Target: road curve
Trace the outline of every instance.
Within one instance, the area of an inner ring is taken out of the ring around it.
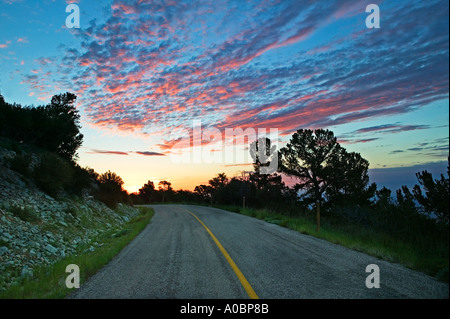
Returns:
[[[224,299],[257,297],[267,299],[284,299],[387,298],[449,298],[449,286],[421,273],[309,236],[253,218],[209,207],[185,205],[153,205],[155,213],[150,224],[114,259],[73,293],[68,298],[150,298],[154,299],[169,298],[219,298]],[[378,265],[380,273],[380,288],[366,288],[366,267],[369,263]]]

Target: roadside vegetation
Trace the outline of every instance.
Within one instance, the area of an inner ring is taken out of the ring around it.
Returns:
[[[77,150],[82,145],[83,137],[81,133],[80,116],[75,106],[77,96],[69,92],[53,96],[49,105],[31,107],[7,103],[0,94],[0,147],[14,152],[14,156],[9,159],[9,168],[22,174],[23,178],[37,186],[41,190],[53,198],[72,196],[78,197],[88,195],[104,203],[109,207],[115,209],[119,203],[131,204],[127,193],[123,188],[123,180],[116,173],[109,171],[98,173],[88,167],[81,167],[77,162]]]
[[[0,94],[0,147],[2,156],[0,166],[3,171],[5,190],[1,189],[3,199],[0,203],[2,222],[8,222],[8,232],[2,228],[0,232],[8,238],[0,237],[2,272],[0,279],[0,298],[62,298],[72,291],[65,286],[65,278],[69,274],[65,272],[67,264],[76,264],[80,267],[81,283],[107,263],[137,235],[150,221],[153,211],[149,208],[133,208],[128,194],[123,188],[124,183],[121,177],[110,171],[99,173],[88,167],[81,167],[77,162],[77,152],[83,141],[79,113],[75,106],[76,96],[70,92],[53,96],[49,104],[40,106],[24,106],[14,103],[7,103]],[[34,232],[28,241],[24,237],[31,228]],[[16,197],[13,191],[23,188],[24,192],[19,192]],[[29,194],[31,198],[24,198],[23,193]]]
[[[293,133],[287,145],[279,150],[274,149],[269,139],[261,139],[253,142],[249,149],[254,162],[254,170],[232,178],[221,172],[210,179],[207,184],[197,185],[193,191],[175,189],[169,180],[147,181],[136,194],[128,194],[122,187],[124,183],[121,177],[110,170],[100,174],[87,167],[83,168],[76,163],[76,152],[82,143],[83,136],[80,132],[79,114],[75,107],[76,95],[69,93],[53,96],[50,105],[35,107],[24,107],[20,105],[6,103],[0,94],[0,146],[15,152],[14,157],[10,159],[9,167],[21,174],[50,196],[91,196],[114,209],[118,204],[189,203],[225,207],[231,207],[232,211],[259,218],[340,244],[387,260],[401,263],[413,269],[422,271],[448,283],[449,237],[449,201],[450,193],[449,170],[437,178],[427,171],[417,172],[417,185],[411,188],[404,186],[397,190],[380,188],[369,180],[369,162],[358,153],[347,151],[337,140],[333,132],[323,129],[300,129]],[[15,210],[15,214],[22,220],[31,218],[27,211]],[[283,180],[286,175],[297,181],[294,186],[288,187]],[[272,166],[278,167],[277,171],[269,171]]]
[[[266,209],[256,209],[222,205],[213,205],[214,207],[256,218],[271,223],[294,230],[301,233],[323,239],[328,241],[387,261],[401,264],[411,269],[425,273],[443,282],[448,282],[448,269],[449,265],[448,250],[448,241],[435,235],[423,238],[419,234],[415,240],[409,240],[388,232],[376,230],[370,227],[363,227],[358,224],[346,223],[332,219],[324,218],[320,231],[317,231],[315,217],[311,214],[282,214]],[[446,229],[440,229],[441,234],[446,234]]]
[[[269,167],[274,158],[269,139],[254,142],[253,148],[254,171],[230,178],[224,173],[219,173],[206,184],[196,186],[194,192],[183,190],[175,191],[169,181],[156,188],[152,181],[148,181],[137,194],[131,194],[132,202],[143,204],[172,202],[177,203],[194,203],[226,208],[232,211],[255,217],[345,246],[389,261],[396,262],[448,282],[449,253],[449,176],[434,177],[426,171],[416,173],[418,183],[411,189],[405,186],[393,192],[385,187],[379,189],[375,183],[370,183],[368,174],[369,162],[358,153],[345,151],[331,131],[319,130],[298,130],[287,145],[278,152],[278,171],[262,175],[261,170]],[[282,175],[294,177],[298,182],[292,187],[288,187],[283,181]],[[260,160],[259,143],[267,153],[265,162]]]
[[[63,298],[68,296],[75,289],[67,289],[65,281],[67,276],[66,267],[70,264],[74,264],[78,266],[80,270],[80,285],[109,262],[144,229],[151,219],[153,215],[153,209],[146,207],[139,207],[140,214],[131,220],[121,229],[112,228],[93,240],[102,244],[94,251],[89,251],[89,245],[80,245],[76,253],[59,260],[50,266],[41,267],[34,270],[34,275],[22,278],[21,281],[0,294],[0,298],[17,299],[44,299]]]

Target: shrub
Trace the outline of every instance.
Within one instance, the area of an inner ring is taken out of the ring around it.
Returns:
[[[33,223],[37,223],[41,221],[40,217],[37,216],[33,209],[29,207],[24,207],[14,206],[10,208],[11,213],[12,213],[23,221]]]
[[[38,187],[42,190],[49,195],[54,197],[58,195],[70,181],[73,173],[72,168],[69,162],[52,153],[46,153],[41,156],[39,165],[36,166],[34,172],[34,179]]]
[[[95,194],[95,198],[101,201],[114,210],[116,208],[119,202],[126,203],[128,202],[128,196],[127,192],[122,189],[123,182],[122,178],[113,172],[107,171],[99,176],[98,181],[99,185],[99,189]]]
[[[80,167],[79,165],[75,165],[72,169],[72,178],[67,182],[66,186],[66,190],[70,193],[79,196],[83,195],[83,191],[88,190],[93,188],[94,179],[93,178],[88,170]]]
[[[27,177],[30,177],[31,173],[30,162],[31,164],[31,155],[26,153],[22,154],[21,153],[17,153],[14,158],[13,157],[10,161],[10,168],[15,171]]]

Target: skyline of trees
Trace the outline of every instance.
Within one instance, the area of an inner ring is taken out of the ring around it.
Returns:
[[[47,105],[32,107],[6,103],[3,97],[0,94],[0,136],[9,138],[22,143],[32,145],[56,154],[65,159],[72,161],[76,161],[76,152],[83,142],[83,134],[81,134],[80,115],[78,110],[76,109],[75,104],[77,98],[75,94],[67,92],[52,97],[51,102]]]
[[[196,185],[194,191],[174,190],[172,183],[166,179],[158,182],[158,190],[153,182],[149,180],[136,194],[128,194],[123,188],[124,181],[116,173],[109,171],[99,174],[89,168],[81,168],[76,162],[76,151],[82,145],[83,135],[80,131],[80,115],[75,106],[76,95],[68,92],[52,97],[51,102],[45,106],[29,107],[7,103],[0,94],[0,137],[10,139],[14,142],[18,151],[9,166],[36,181],[36,185],[52,196],[56,196],[63,191],[78,195],[87,191],[110,206],[115,206],[119,202],[159,202],[182,201],[202,202],[211,204],[242,205],[258,208],[269,208],[274,210],[295,209],[302,211],[310,210],[315,205],[317,212],[321,207],[328,213],[348,206],[363,207],[387,207],[395,201],[396,205],[406,207],[419,213],[435,217],[439,222],[448,224],[449,214],[449,173],[447,167],[447,177],[442,174],[436,179],[426,170],[416,174],[418,182],[411,190],[405,186],[393,192],[384,188],[378,189],[376,183],[370,183],[368,174],[369,162],[356,152],[349,152],[337,142],[333,132],[323,129],[300,129],[294,132],[288,144],[280,150],[276,150],[268,138],[254,142],[248,149],[254,161],[254,171],[241,176],[229,177],[224,173],[219,173],[210,179],[207,184]],[[30,154],[23,151],[24,146],[32,146],[42,149],[37,162],[32,165]],[[275,153],[278,158],[278,171],[270,174],[261,174],[261,170],[269,166],[275,159]],[[282,176],[290,176],[296,178],[297,182],[293,187],[286,186]]]

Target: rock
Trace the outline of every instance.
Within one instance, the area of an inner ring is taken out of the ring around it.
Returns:
[[[3,237],[10,240],[13,239],[13,236],[6,232],[2,234]]]
[[[2,237],[4,236],[0,237],[0,240],[4,242],[4,243],[8,243],[11,241],[6,237]]]
[[[9,250],[6,246],[2,246],[1,248],[0,246],[0,256],[1,256],[9,252]]]
[[[32,276],[33,273],[32,272],[29,268],[28,265],[26,265],[22,268],[21,273],[21,277]]]
[[[85,253],[90,252],[96,251],[94,250],[96,249],[92,246],[91,245],[88,249],[84,250]]]
[[[57,248],[56,248],[50,244],[47,244],[45,247],[45,248],[49,253],[53,254],[53,255],[57,253],[58,249],[57,251]]]
[[[0,145],[0,293],[8,287],[21,281],[24,277],[33,276],[33,268],[44,267],[70,255],[83,253],[79,246],[84,248],[84,253],[91,253],[103,245],[97,238],[110,228],[120,232],[123,224],[137,214],[137,209],[133,214],[133,209],[120,204],[120,214],[108,208],[102,203],[98,202],[92,198],[85,200],[81,203],[61,198],[56,199],[44,194],[32,183],[21,181],[22,177],[19,173],[11,170],[1,162],[2,147]],[[36,217],[41,217],[41,223],[33,223],[25,222],[16,216],[10,211],[11,207],[18,207],[34,212]],[[73,216],[66,213],[69,208],[74,208],[77,213]]]
[[[58,223],[64,227],[68,227],[68,224],[63,221],[59,220]]]

